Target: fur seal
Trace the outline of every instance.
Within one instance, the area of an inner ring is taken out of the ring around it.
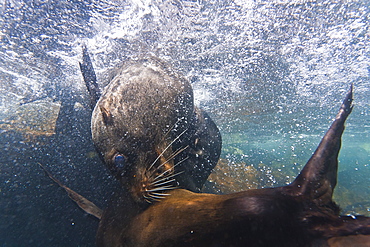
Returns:
[[[193,191],[199,192],[219,158],[221,147],[221,136],[217,127],[207,114],[202,110],[194,106],[192,89],[188,80],[175,72],[165,63],[153,57],[128,61],[118,67],[115,71],[110,82],[101,95],[97,93],[96,78],[91,62],[85,48],[83,54],[84,59],[80,67],[91,96],[91,102],[96,102],[92,115],[91,124],[92,138],[98,152],[111,172],[122,184],[134,201],[144,206],[155,201],[162,199],[167,195],[166,191],[176,188],[181,188]]]

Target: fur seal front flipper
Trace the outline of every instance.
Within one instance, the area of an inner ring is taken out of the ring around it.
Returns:
[[[291,185],[286,187],[286,192],[296,196],[302,195],[311,198],[313,202],[319,206],[330,206],[332,203],[332,197],[337,181],[338,156],[341,145],[341,137],[344,130],[344,123],[352,110],[353,92],[353,85],[351,85],[349,91],[346,96],[334,121],[325,135],[322,139],[318,147],[301,172]]]
[[[180,189],[169,191],[171,195],[140,213],[132,211],[132,207],[126,197],[119,197],[104,213],[101,220],[97,237],[99,246],[269,246],[314,246],[318,244],[326,246],[335,241],[341,241],[340,236],[363,234],[370,235],[370,219],[366,217],[339,216],[339,208],[332,200],[332,192],[336,183],[337,158],[340,146],[345,121],[352,109],[352,85],[335,120],[297,179],[288,186],[274,188],[258,189],[225,195],[218,195],[195,193]],[[351,238],[362,242],[364,238]]]
[[[94,216],[99,219],[101,219],[101,218],[103,211],[92,202],[87,199],[73,190],[66,186],[53,176],[51,174],[41,163],[38,163],[43,170],[50,179],[51,179],[67,192],[68,196],[83,210],[87,213]]]

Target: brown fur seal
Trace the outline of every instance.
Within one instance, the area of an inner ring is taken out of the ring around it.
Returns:
[[[97,102],[92,114],[91,126],[92,138],[96,148],[109,169],[121,183],[135,202],[147,204],[162,199],[167,195],[167,191],[174,188],[182,188],[194,191],[199,191],[218,160],[221,147],[221,136],[216,126],[206,113],[198,108],[194,107],[192,89],[188,80],[176,73],[166,64],[152,57],[151,57],[125,63],[116,70],[110,82]],[[86,60],[90,61],[85,50]],[[88,73],[83,69],[84,75]]]

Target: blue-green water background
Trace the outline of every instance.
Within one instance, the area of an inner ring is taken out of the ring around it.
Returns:
[[[369,214],[370,174],[370,87],[369,72],[370,56],[369,1],[249,1],[245,0],[175,1],[144,0],[120,1],[19,1],[1,0],[0,5],[0,137],[0,246],[93,246],[98,222],[84,213],[63,192],[45,176],[36,163],[41,162],[57,177],[70,187],[103,207],[118,187],[94,153],[89,131],[89,103],[78,67],[83,43],[88,47],[100,82],[104,82],[104,73],[122,60],[145,53],[151,53],[171,63],[175,69],[189,78],[194,89],[196,104],[206,109],[219,127],[224,137],[222,157],[227,159],[231,168],[240,164],[252,165],[264,174],[259,182],[259,187],[283,185],[292,181],[309,158],[332,121],[351,82],[355,85],[355,108],[348,120],[339,161],[338,185],[334,196],[342,207],[344,214],[351,213]],[[56,132],[53,136],[35,136],[35,128],[25,130],[32,120],[41,123],[58,116]],[[48,111],[54,108],[60,110],[59,116]]]

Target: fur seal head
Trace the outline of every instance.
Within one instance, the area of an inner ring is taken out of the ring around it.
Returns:
[[[130,194],[136,202],[151,202],[163,198],[166,190],[175,188],[174,158],[180,150],[172,150],[172,142],[180,137],[187,129],[194,112],[193,96],[190,84],[186,79],[173,72],[167,65],[153,58],[128,62],[118,69],[97,103],[93,111],[91,125],[93,141],[98,151],[108,168]]]

